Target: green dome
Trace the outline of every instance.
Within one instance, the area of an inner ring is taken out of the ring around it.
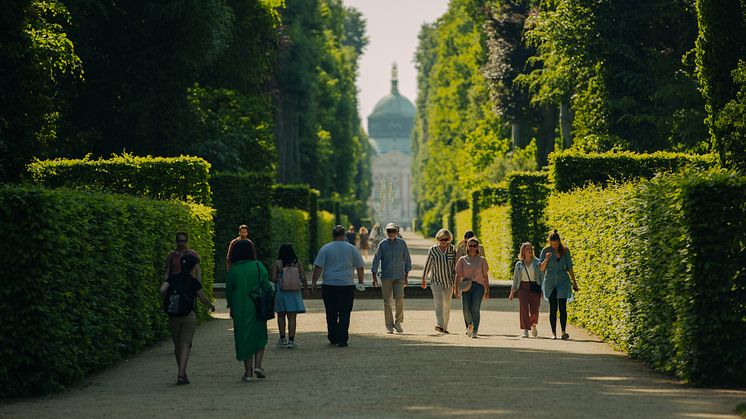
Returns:
[[[414,105],[406,98],[400,95],[398,91],[396,92],[385,96],[378,101],[369,117],[374,118],[380,116],[399,116],[411,118],[414,118],[416,113]]]

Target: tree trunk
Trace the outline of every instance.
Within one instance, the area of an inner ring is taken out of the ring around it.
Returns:
[[[511,136],[512,144],[514,149],[519,148],[525,148],[529,144],[530,140],[530,132],[528,124],[525,120],[516,120],[511,125]]]
[[[539,134],[537,140],[537,165],[540,170],[548,164],[548,155],[555,149],[555,129],[557,125],[557,109],[553,106],[543,106],[540,111],[541,115],[541,123],[539,129]]]
[[[278,167],[279,182],[285,184],[300,183],[300,172],[299,127],[295,100],[281,94],[276,97],[275,114],[275,128],[276,144],[279,162]]]
[[[559,111],[559,115],[560,129],[562,139],[563,149],[569,149],[572,145],[571,129],[573,116],[572,111],[567,101],[563,101],[560,105]]]

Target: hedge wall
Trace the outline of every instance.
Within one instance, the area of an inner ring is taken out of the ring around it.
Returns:
[[[471,195],[471,201],[472,219],[471,224],[476,236],[481,237],[481,226],[480,213],[482,209],[490,208],[494,206],[507,204],[508,191],[506,185],[502,184],[501,185],[474,190]]]
[[[521,243],[527,241],[533,244],[535,248],[540,249],[546,240],[548,230],[545,220],[545,211],[550,192],[547,173],[542,172],[512,172],[507,177],[508,188],[509,222],[512,241],[512,254],[517,255]]]
[[[309,216],[307,212],[297,209],[293,209],[278,207],[272,207],[271,212],[271,228],[270,253],[272,261],[277,259],[279,246],[285,243],[290,243],[293,247],[299,260],[304,262],[309,260],[308,250],[309,236]]]
[[[52,188],[67,187],[93,189],[157,199],[172,199],[209,205],[211,201],[211,193],[208,181],[210,164],[202,158],[184,156],[171,158],[159,157],[135,157],[127,154],[106,159],[92,160],[88,158],[78,160],[72,159],[62,159],[39,161],[30,164],[28,170],[35,183]]]
[[[226,258],[228,246],[231,240],[238,236],[238,226],[245,223],[249,228],[249,237],[256,245],[258,258],[266,263],[270,263],[276,255],[271,243],[271,231],[270,206],[272,194],[273,177],[267,174],[251,173],[215,173],[210,180],[210,185],[214,193],[214,201],[213,205],[216,211],[215,222],[215,276],[216,282],[224,282],[226,274]]]
[[[689,172],[603,190],[591,188],[551,197],[548,211],[549,223],[561,232],[572,251],[581,290],[569,311],[572,320],[661,370],[673,373],[686,380],[706,384],[745,384],[746,379],[746,299],[746,272],[743,261],[746,256],[746,178],[723,172],[695,173]]]
[[[294,185],[276,184],[272,186],[272,204],[277,207],[290,208],[295,208],[305,211],[309,211],[310,201],[310,187],[307,185]]]
[[[479,237],[483,244],[490,268],[490,273],[493,278],[499,280],[511,280],[516,251],[515,254],[512,249],[512,239],[510,234],[509,215],[508,207],[505,205],[498,205],[481,211],[480,216],[480,230],[481,234]]]
[[[651,178],[660,172],[673,172],[684,167],[710,168],[716,166],[716,159],[714,155],[693,155],[669,152],[659,152],[648,154],[642,154],[631,152],[589,153],[577,150],[565,150],[549,154],[549,166],[550,178],[557,191],[564,192],[590,184],[605,185],[613,181],[624,181],[642,178]]]
[[[191,246],[202,256],[203,284],[208,297],[212,295],[212,256],[213,251],[212,210],[204,206],[61,188],[54,190],[37,187],[2,186],[0,192],[0,261],[4,267],[3,285],[0,289],[0,316],[3,320],[0,335],[0,393],[5,398],[45,393],[73,383],[89,372],[104,368],[168,335],[167,319],[162,310],[158,290],[163,278],[166,255],[175,248],[175,234],[179,231],[189,232]],[[206,311],[198,303],[200,318],[206,318]]]
[[[452,232],[454,235],[454,240],[456,243],[460,242],[463,237],[464,233],[468,230],[473,230],[472,221],[472,210],[467,208],[456,213],[455,220],[455,224],[454,228]]]
[[[332,240],[332,232],[336,224],[334,215],[332,213],[325,211],[318,211],[318,221],[316,237],[317,237],[316,248],[319,249],[324,245]]]

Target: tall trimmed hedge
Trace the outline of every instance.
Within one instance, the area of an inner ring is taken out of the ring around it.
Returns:
[[[27,168],[34,182],[50,188],[65,187],[92,189],[157,199],[172,199],[208,205],[211,203],[211,190],[208,182],[210,164],[202,158],[185,156],[177,157],[135,157],[127,154],[106,159],[58,159],[32,162]]]
[[[517,255],[521,243],[527,241],[533,244],[536,248],[540,248],[545,243],[548,229],[546,225],[545,212],[550,192],[548,176],[543,172],[512,172],[507,176],[508,190],[509,217],[513,254]]]
[[[481,236],[481,225],[480,212],[484,209],[490,208],[494,206],[507,204],[508,192],[507,187],[501,184],[501,185],[474,190],[471,194],[472,226],[474,231],[477,236]]]
[[[0,393],[5,397],[27,396],[52,391],[80,380],[85,374],[110,366],[124,357],[162,339],[168,334],[167,317],[163,312],[159,289],[162,282],[167,254],[175,248],[175,234],[180,231],[188,231],[191,245],[202,257],[203,285],[207,295],[212,296],[213,268],[211,256],[213,252],[212,209],[199,205],[146,199],[88,191],[21,186],[2,186],[0,193],[0,262],[4,268],[3,285],[0,289],[0,316],[3,320],[0,335]],[[198,304],[200,318],[207,318],[207,312]]]
[[[258,258],[266,263],[270,263],[275,256],[276,249],[272,249],[271,238],[271,222],[270,213],[273,179],[271,175],[260,173],[217,173],[211,177],[210,184],[214,194],[214,201],[213,205],[216,211],[215,222],[215,276],[216,282],[224,282],[226,274],[226,261],[227,251],[230,241],[238,236],[238,226],[245,223],[249,228],[249,237],[256,245]]]
[[[743,262],[746,258],[746,178],[727,172],[687,173],[606,189],[590,188],[552,197],[548,209],[549,224],[564,233],[564,238],[573,253],[580,289],[569,311],[571,320],[663,371],[671,372],[688,381],[707,384],[746,384],[746,374],[746,273]]]
[[[464,233],[468,230],[473,230],[472,219],[472,213],[471,209],[467,208],[456,213],[454,221],[454,232],[452,232],[454,235],[454,241],[458,243],[463,237]]]
[[[293,246],[299,261],[305,264],[309,259],[308,251],[309,235],[309,217],[308,213],[299,209],[294,209],[278,207],[272,207],[271,212],[271,236],[270,247],[272,260],[276,260],[280,244],[289,243]]]
[[[318,250],[317,243],[317,228],[318,221],[317,217],[318,207],[319,191],[311,188],[307,185],[289,185],[277,184],[273,186],[273,196],[272,203],[277,207],[301,209],[309,214],[308,229],[308,233],[309,240],[304,254],[308,255],[308,259],[304,259],[304,262],[312,262]]]
[[[482,210],[480,214],[480,239],[485,249],[486,256],[490,267],[490,273],[492,277],[498,280],[508,280],[512,278],[512,271],[515,259],[515,254],[512,248],[512,238],[510,234],[509,213],[509,208],[505,205],[498,205]]]
[[[668,152],[659,152],[648,154],[629,152],[589,153],[577,150],[565,150],[549,154],[549,177],[557,191],[563,192],[593,184],[604,186],[614,181],[625,181],[643,178],[649,179],[661,172],[674,172],[685,167],[710,168],[716,166],[716,158],[712,155],[696,155]]]
[[[324,245],[332,240],[332,231],[336,224],[334,215],[327,211],[318,211],[318,222],[316,236],[317,237],[316,248],[319,249]]]

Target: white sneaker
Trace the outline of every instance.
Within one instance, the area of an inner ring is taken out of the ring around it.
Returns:
[[[538,335],[538,331],[536,325],[532,325],[532,327],[531,332],[533,337],[537,337]]]
[[[394,329],[390,327],[385,328],[387,329],[387,334],[392,334],[394,333]]]
[[[472,337],[473,333],[473,325],[469,325],[467,331],[466,330],[466,334],[468,337]]]
[[[403,333],[404,332],[402,327],[400,323],[396,323],[394,326],[395,330],[399,333]]]
[[[288,346],[288,342],[286,338],[279,338],[276,345],[278,347],[286,347]]]
[[[529,332],[528,330],[524,330],[522,337],[523,338],[528,338],[529,336]]]
[[[287,343],[287,348],[293,349],[291,348],[297,348],[297,344],[293,340],[289,340]]]

